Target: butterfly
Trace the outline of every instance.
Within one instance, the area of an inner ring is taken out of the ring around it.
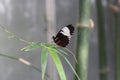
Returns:
[[[64,47],[66,47],[69,43],[71,37],[74,31],[74,27],[70,24],[68,25],[67,26],[62,28],[57,34],[57,35],[52,37],[54,42],[59,46]]]

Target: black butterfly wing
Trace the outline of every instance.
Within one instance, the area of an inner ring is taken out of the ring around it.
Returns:
[[[69,43],[69,38],[68,37],[63,35],[62,33],[58,33],[55,38],[54,36],[53,38],[54,42],[58,45],[64,47],[66,47]]]
[[[62,30],[62,28],[57,34],[55,38],[53,35],[53,39],[56,44],[60,46],[65,47],[69,44],[70,36],[64,35],[62,32],[61,34]],[[72,35],[74,31],[74,27],[71,25],[69,25],[65,26],[69,29],[70,33],[70,35]]]
[[[67,27],[70,31],[70,35],[72,35],[74,32],[74,27],[70,24],[71,25],[67,25]]]

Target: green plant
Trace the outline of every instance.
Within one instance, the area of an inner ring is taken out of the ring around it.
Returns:
[[[78,64],[76,64],[76,69],[77,73],[81,79],[82,80],[88,80],[88,63],[89,49],[89,41],[90,27],[91,27],[90,24],[90,0],[79,0],[79,17],[78,22],[79,20],[77,28],[77,47],[76,52]]]
[[[69,61],[66,57],[67,55],[68,57],[68,53],[72,54],[75,60],[77,62],[75,57],[72,53],[72,52],[67,49],[68,48],[63,48],[58,46],[54,44],[43,43],[39,42],[33,42],[27,41],[17,36],[11,32],[7,30],[4,26],[0,25],[1,28],[7,33],[14,38],[20,41],[28,44],[29,45],[21,49],[23,51],[28,51],[38,48],[42,48],[41,57],[41,69],[40,69],[36,67],[34,67],[36,66],[31,64],[33,63],[29,63],[31,62],[25,60],[21,58],[16,58],[18,57],[11,56],[4,54],[0,54],[0,56],[2,56],[15,60],[19,61],[27,65],[40,72],[41,74],[42,72],[42,80],[44,80],[45,74],[49,79],[49,75],[47,75],[45,71],[46,71],[47,59],[49,53],[52,58],[55,64],[58,71],[58,73],[60,77],[61,80],[67,80],[66,77],[63,67],[62,63],[59,57],[60,56],[62,56],[69,65],[75,74],[77,76],[78,80],[80,80],[80,79],[75,71],[73,67]],[[51,80],[50,78],[49,80]]]

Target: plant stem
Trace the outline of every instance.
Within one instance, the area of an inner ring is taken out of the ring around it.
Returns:
[[[101,0],[96,0],[97,11],[98,25],[98,38],[99,52],[99,62],[100,76],[100,80],[107,80],[107,68],[106,55],[106,48],[105,35],[104,23],[104,19],[103,8]]]
[[[77,74],[78,74],[81,80],[87,80],[88,76],[88,57],[89,43],[89,28],[79,28],[78,30],[78,34],[77,45],[78,43],[77,48],[77,57],[78,65],[76,67]]]
[[[19,37],[5,28],[2,24],[0,24],[0,28],[1,28],[8,34],[13,38],[22,42],[29,44],[33,43],[32,42],[25,40],[24,39]]]
[[[76,71],[79,76],[81,80],[88,80],[88,59],[89,53],[88,55],[89,47],[89,41],[90,27],[89,29],[90,25],[89,27],[90,13],[90,0],[79,0],[80,5],[79,8],[80,9],[79,14],[79,25],[77,27],[77,47],[76,52],[78,53],[76,53],[78,64],[76,64]],[[77,80],[77,79],[78,78],[74,79]]]
[[[19,58],[12,56],[1,53],[0,52],[0,56],[11,59],[11,60],[15,60],[22,63],[23,65],[24,63],[19,60],[21,58]],[[26,65],[31,67],[35,70],[39,72],[41,75],[41,70],[35,66],[31,64],[32,65],[27,65],[26,63]],[[47,74],[47,76],[48,76],[48,75]]]
[[[115,47],[115,80],[120,80],[120,37],[119,33],[120,35],[119,28],[120,30],[119,26],[118,22],[119,24],[119,17],[118,13],[114,13],[114,26],[115,24],[114,28],[115,32],[114,30],[115,34],[115,43],[114,41]]]

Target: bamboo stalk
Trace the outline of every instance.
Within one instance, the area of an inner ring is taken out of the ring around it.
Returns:
[[[119,24],[119,18],[120,20],[119,16],[120,10],[119,11],[119,6],[117,5],[110,4],[109,7],[111,10],[113,15],[112,20],[113,18],[113,26],[112,26],[114,37],[114,46],[115,60],[115,80],[120,80],[120,75],[119,77],[120,73],[120,37],[119,33],[120,35],[119,29],[120,31]],[[119,5],[120,0],[117,0],[116,4],[118,2]]]
[[[79,25],[77,27],[77,44],[76,55],[78,63],[77,65],[76,63],[76,71],[79,76],[81,80],[88,80],[88,59],[89,53],[88,55],[89,47],[89,40],[90,28],[89,24],[90,16],[90,0],[79,0],[79,11],[80,9],[79,14]],[[77,78],[74,79],[77,80]]]
[[[114,26],[115,32],[114,30],[115,34],[115,39],[114,43],[115,47],[115,80],[120,80],[120,35],[118,34],[120,34],[119,30],[120,30],[119,26],[118,22],[119,24],[119,17],[118,13],[115,13],[114,16]]]
[[[107,68],[106,55],[106,48],[105,35],[104,23],[104,19],[103,8],[101,0],[96,0],[97,11],[98,25],[98,38],[99,52],[99,65],[100,75],[99,73],[100,77],[100,80],[107,80]]]

